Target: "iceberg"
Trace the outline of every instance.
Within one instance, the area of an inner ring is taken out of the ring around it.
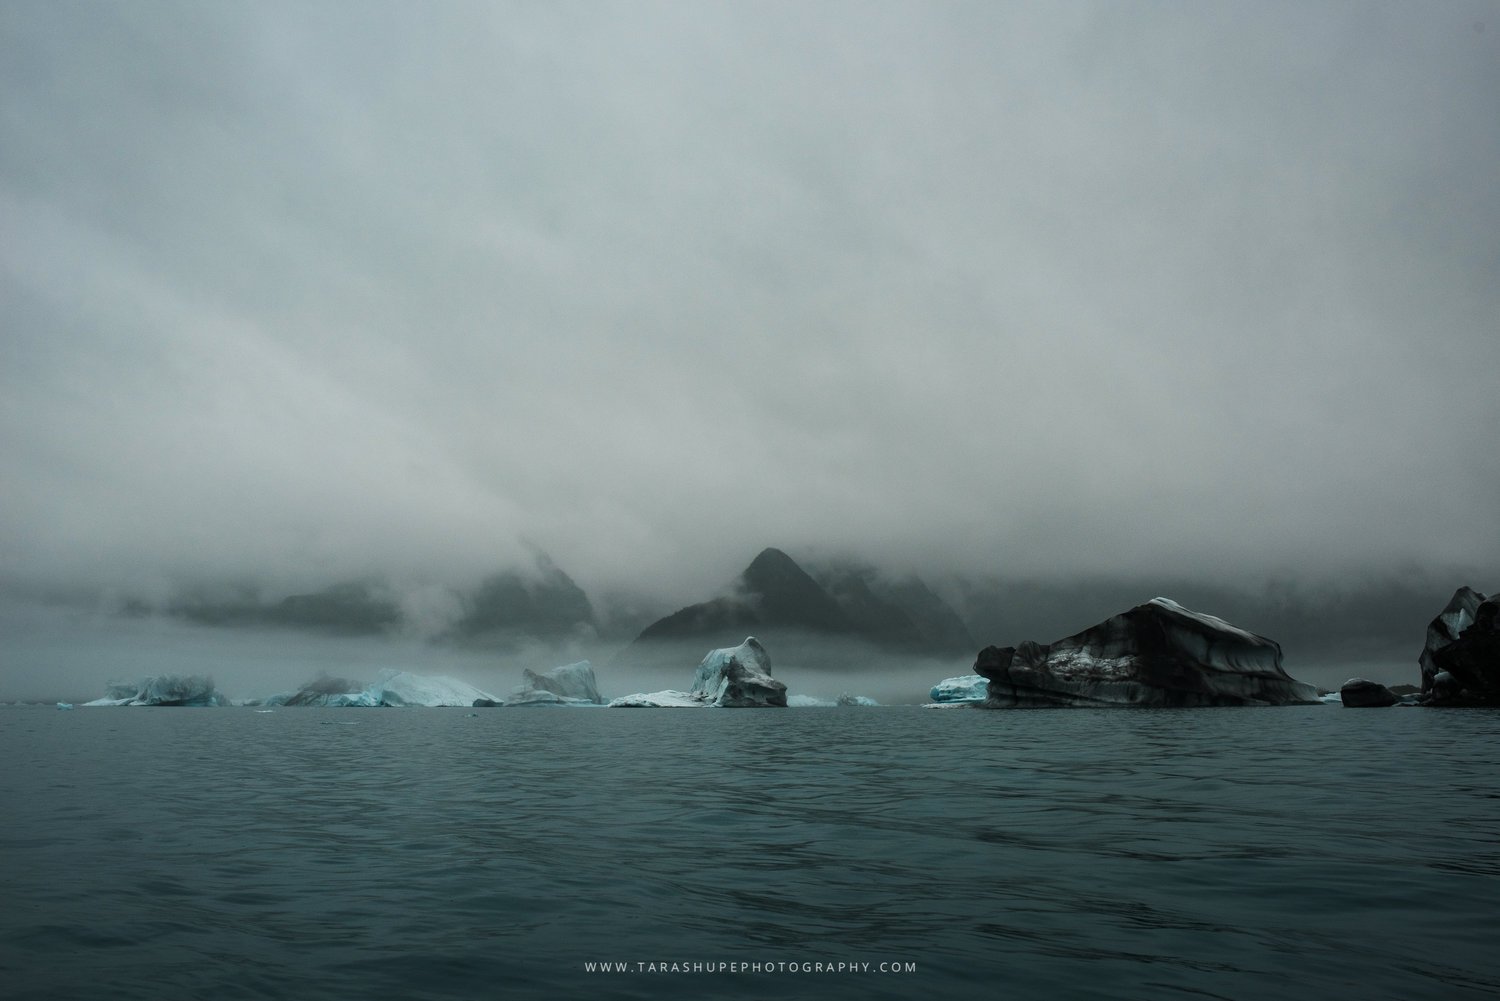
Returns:
[[[755,637],[749,637],[738,647],[717,649],[710,652],[699,665],[691,692],[708,696],[713,705],[729,708],[740,707],[783,707],[787,705],[785,684],[771,677],[770,656]]]
[[[599,693],[592,665],[587,660],[557,667],[543,673],[538,673],[528,669],[523,670],[523,684],[512,691],[502,704],[510,706],[588,706],[603,705],[605,701]]]
[[[740,646],[711,650],[699,665],[691,689],[687,692],[672,690],[627,696],[610,701],[609,708],[686,708],[709,707],[732,708],[787,707],[786,685],[772,677],[769,654],[755,637],[748,637]]]
[[[469,684],[446,676],[425,676],[387,669],[378,676],[377,681],[365,690],[365,694],[376,695],[379,705],[396,707],[407,706],[433,707],[472,706],[475,700],[495,697]]]
[[[665,690],[660,692],[630,695],[613,699],[606,705],[610,708],[703,708],[712,704],[701,695],[673,690]]]
[[[933,703],[970,704],[982,702],[988,697],[986,691],[988,680],[977,673],[945,679],[930,689],[930,698]]]
[[[823,707],[827,708],[851,706],[880,706],[879,702],[870,697],[855,695],[845,692],[831,700],[803,694],[787,695],[787,703],[788,707]]]
[[[1422,681],[1420,703],[1429,706],[1500,706],[1500,598],[1491,598],[1468,587],[1460,587],[1443,610],[1428,626],[1424,648],[1419,658]]]
[[[264,706],[363,707],[472,707],[476,700],[487,699],[497,701],[494,696],[462,681],[444,676],[424,676],[394,669],[384,669],[374,682],[358,690],[334,691],[337,687],[355,685],[340,679],[320,679],[310,683],[296,693],[274,695],[263,701]]]
[[[988,647],[980,652],[974,670],[988,680],[985,708],[1091,706],[1255,706],[1317,703],[1317,688],[1293,679],[1283,671],[1280,645],[1209,615],[1192,611],[1168,599],[1158,597],[1072,636],[1044,646],[1028,640],[1017,647]]]
[[[190,676],[160,675],[137,682],[112,681],[107,684],[105,697],[85,703],[85,707],[124,706],[172,706],[211,707],[231,705],[231,701],[218,692],[211,677],[195,675]]]
[[[1346,708],[1387,707],[1397,705],[1400,700],[1390,689],[1381,684],[1361,678],[1351,678],[1342,684],[1339,694],[1339,701]]]

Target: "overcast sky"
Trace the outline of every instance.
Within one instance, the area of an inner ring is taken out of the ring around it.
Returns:
[[[530,539],[588,588],[645,587],[685,603],[738,571],[761,546],[847,548],[897,567],[1034,575],[1335,576],[1397,567],[1500,566],[1500,368],[1500,3],[1150,3],[76,3],[7,0],[0,10],[0,571],[11,584],[147,589],[189,578],[258,576],[294,589],[367,573],[453,581],[507,564]]]

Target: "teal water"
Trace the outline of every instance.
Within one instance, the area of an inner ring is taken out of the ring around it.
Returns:
[[[1286,709],[977,711],[874,708],[714,711],[628,710],[0,709],[4,820],[0,835],[0,992],[11,998],[713,998],[1302,999],[1466,999],[1500,994],[1493,944],[1500,921],[1500,711]]]

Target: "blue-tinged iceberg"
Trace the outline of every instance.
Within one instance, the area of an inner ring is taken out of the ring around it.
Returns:
[[[372,707],[471,707],[479,699],[495,700],[494,696],[466,682],[444,676],[426,676],[387,668],[379,674],[374,682],[356,690],[342,691],[330,690],[352,684],[336,679],[321,679],[306,686],[297,692],[272,696],[262,703],[268,706]]]
[[[172,706],[205,707],[227,706],[232,704],[229,699],[218,692],[211,677],[196,675],[187,676],[161,675],[134,682],[111,681],[107,684],[105,697],[84,704],[88,707],[115,706]]]
[[[827,708],[855,706],[859,707],[880,706],[879,702],[870,697],[855,695],[845,692],[833,699],[826,699],[803,694],[793,694],[787,696],[787,706],[792,707],[810,707]]]
[[[540,674],[529,669],[523,670],[523,684],[512,691],[502,703],[509,706],[599,706],[605,703],[598,690],[594,672],[589,660],[556,667]]]
[[[606,705],[610,708],[703,708],[712,704],[698,694],[673,690],[664,690],[658,692],[628,695],[614,699]]]
[[[720,707],[724,708],[787,707],[786,685],[772,677],[769,654],[755,637],[748,637],[740,646],[711,650],[699,665],[691,688],[687,693],[673,690],[627,696],[610,701],[609,706],[616,708],[679,708]]]
[[[987,696],[987,678],[977,674],[971,674],[946,679],[933,686],[929,694],[932,703],[949,704],[971,704],[983,702]]]

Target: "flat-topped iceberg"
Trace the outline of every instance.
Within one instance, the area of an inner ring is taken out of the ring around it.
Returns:
[[[272,696],[263,702],[268,706],[377,707],[472,707],[477,699],[495,700],[494,696],[460,680],[444,676],[426,676],[387,668],[379,674],[374,682],[358,690],[338,691],[332,689],[354,684],[337,679],[319,679],[295,693]]]
[[[166,706],[211,707],[231,705],[230,700],[217,691],[213,679],[207,676],[160,675],[135,682],[112,681],[107,684],[105,697],[84,704],[88,707],[119,706]]]
[[[845,692],[833,699],[828,699],[802,694],[792,694],[787,696],[787,705],[794,708],[802,707],[833,708],[838,707],[871,707],[880,705],[879,701],[866,696],[855,695]]]
[[[438,707],[472,706],[475,700],[494,697],[469,683],[445,676],[422,676],[403,671],[386,670],[382,672],[377,681],[366,689],[366,693],[378,695],[378,705],[395,707],[404,706]]]
[[[986,699],[988,679],[975,673],[946,679],[933,686],[929,693],[931,702],[949,704],[970,704],[982,702]]]
[[[611,700],[607,705],[611,708],[703,708],[712,704],[699,694],[670,690],[625,696]]]
[[[691,689],[686,693],[673,690],[627,696],[610,701],[609,706],[616,708],[654,707],[659,708],[710,708],[787,707],[786,685],[772,677],[769,655],[755,637],[748,637],[740,646],[711,650],[699,665]]]
[[[1087,706],[1240,706],[1306,704],[1318,702],[1317,688],[1290,678],[1281,667],[1282,653],[1278,644],[1209,615],[1192,611],[1166,598],[1156,598],[1079,633],[1045,646],[1027,640],[1018,647],[989,647],[980,652],[974,670],[987,679],[985,708]]]

